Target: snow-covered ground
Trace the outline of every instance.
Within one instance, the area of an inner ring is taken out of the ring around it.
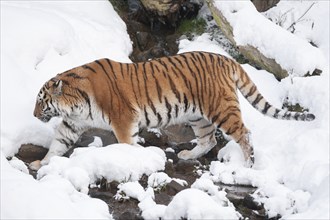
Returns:
[[[15,154],[22,143],[32,143],[48,147],[58,120],[53,120],[48,124],[41,123],[32,116],[36,94],[44,82],[56,74],[73,67],[103,57],[108,57],[115,60],[129,62],[128,56],[132,49],[125,25],[107,0],[101,1],[59,2],[53,1],[43,2],[1,1],[1,210],[1,219],[16,218],[31,219],[35,218],[108,219],[112,218],[105,203],[87,196],[87,187],[101,177],[122,182],[119,186],[118,199],[130,197],[137,199],[143,216],[149,218],[177,219],[181,217],[193,218],[238,219],[240,215],[226,197],[226,192],[218,190],[215,183],[240,184],[254,185],[258,188],[254,196],[256,200],[264,203],[270,217],[280,214],[286,219],[329,219],[329,33],[329,1],[317,1],[307,13],[304,20],[297,23],[295,31],[296,38],[305,43],[311,41],[319,47],[318,52],[305,50],[291,60],[285,47],[280,50],[274,48],[271,52],[295,67],[300,68],[320,67],[323,71],[322,75],[305,78],[291,76],[279,82],[268,72],[255,69],[247,64],[243,66],[265,97],[274,105],[280,107],[287,96],[292,103],[298,102],[316,115],[316,120],[311,122],[281,121],[265,117],[251,107],[244,98],[240,97],[242,112],[246,126],[251,130],[255,149],[256,163],[252,170],[243,166],[243,157],[238,145],[230,141],[226,147],[220,150],[218,157],[223,157],[225,162],[214,161],[211,165],[191,187],[177,194],[168,206],[159,205],[154,202],[154,189],[172,179],[162,172],[166,159],[164,153],[156,147],[138,148],[123,144],[111,145],[100,149],[97,141],[89,149],[77,149],[70,158],[54,157],[48,166],[43,167],[38,173],[39,181],[26,174],[26,167],[21,161],[14,159],[9,162],[5,158]],[[278,6],[262,15],[273,20],[287,16],[281,24],[286,29],[306,11],[312,2],[308,1],[281,1]],[[180,40],[180,52],[196,50],[210,51],[224,54],[224,50],[207,33],[192,40]],[[147,189],[143,188],[137,181],[142,174],[150,175]],[[228,10],[239,12],[243,6],[234,2],[228,6]],[[268,27],[269,36],[276,36],[280,29]],[[241,38],[241,42],[257,43],[262,41],[249,36],[249,40]],[[297,52],[300,44],[288,45]],[[251,33],[238,23],[241,32]]]

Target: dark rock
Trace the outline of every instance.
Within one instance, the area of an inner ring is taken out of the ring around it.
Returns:
[[[143,188],[147,188],[148,186],[148,176],[144,174],[143,174],[141,178],[140,177],[139,182]]]
[[[195,171],[196,167],[196,166],[200,166],[200,163],[196,160],[184,160],[180,159],[175,166],[175,170],[177,173],[186,174],[191,174]]]
[[[98,198],[102,200],[107,202],[112,199],[115,194],[112,193],[112,192],[101,190],[98,188],[91,188],[90,190],[89,188],[89,193],[88,193],[90,197],[94,198]]]
[[[118,220],[129,220],[127,219],[134,220],[143,220],[142,216],[131,211],[126,211],[118,216]]]
[[[260,210],[264,207],[262,205],[254,201],[254,198],[249,194],[245,196],[243,200],[243,205],[248,208],[254,210]]]
[[[171,202],[172,198],[172,196],[171,196],[166,192],[161,191],[160,193],[156,193],[155,196],[155,200],[153,200],[157,203],[156,204],[168,205]]]
[[[180,124],[178,125],[174,125],[170,126],[165,129],[164,128],[164,132],[168,137],[168,141],[170,142],[181,143],[185,143],[189,142],[193,139],[195,139],[195,136],[193,131],[190,126],[189,126],[185,124]]]
[[[40,146],[29,144],[22,144],[18,152],[15,156],[23,161],[27,163],[30,163],[34,161],[43,159],[46,154],[47,154],[48,151],[49,150]]]
[[[277,5],[280,1],[281,0],[251,0],[251,2],[255,5],[256,9],[260,12],[264,12],[273,7]]]
[[[174,152],[165,151],[166,157],[166,158],[171,160],[174,162],[172,163],[177,163],[179,159],[176,153]]]
[[[175,172],[173,163],[168,161],[165,163],[165,168],[164,172],[170,176],[173,176],[174,172]]]
[[[136,34],[137,42],[138,45],[140,50],[142,51],[146,49],[151,40],[151,37],[149,33],[147,32],[142,32],[138,31]]]
[[[168,139],[166,135],[162,134],[158,136],[154,132],[150,132],[146,129],[142,129],[142,130],[139,134],[140,137],[144,138],[145,141],[146,142],[141,145],[146,146],[157,146],[162,147],[166,145],[168,141]]]
[[[175,181],[172,180],[171,182],[167,184],[165,190],[166,194],[173,196],[176,195],[176,194],[184,189],[188,188],[181,185]]]
[[[165,51],[163,47],[162,47],[157,46],[153,47],[136,55],[135,60],[135,62],[141,62],[149,60],[153,58],[159,58],[165,56]]]

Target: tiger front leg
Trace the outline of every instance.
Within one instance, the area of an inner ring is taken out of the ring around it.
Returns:
[[[216,144],[217,143],[215,137],[215,126],[207,120],[203,118],[198,118],[189,121],[197,140],[197,146],[196,146],[191,150],[183,150],[179,152],[178,157],[185,160],[192,159],[196,159],[208,153]]]
[[[50,145],[49,150],[45,157],[40,161],[41,160],[38,160],[31,162],[29,166],[31,170],[36,170],[40,169],[40,167],[48,164],[50,160],[53,156],[61,156],[65,154],[73,145],[78,139],[83,132],[83,130],[78,128],[74,126],[74,124],[66,122],[67,121],[62,121],[58,128],[55,132],[55,136]]]

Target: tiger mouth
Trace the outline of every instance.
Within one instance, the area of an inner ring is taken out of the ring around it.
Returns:
[[[40,119],[41,121],[47,123],[45,122],[49,122],[52,117],[50,116],[41,116],[43,117],[38,117],[39,121]]]

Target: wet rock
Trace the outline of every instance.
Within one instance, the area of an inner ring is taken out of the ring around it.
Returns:
[[[18,152],[15,156],[23,161],[27,163],[30,163],[34,161],[43,159],[46,154],[47,154],[48,150],[48,149],[45,148],[40,146],[29,144],[23,144],[20,148]]]
[[[243,200],[243,205],[248,208],[254,210],[260,210],[264,207],[262,205],[254,201],[254,198],[249,194],[245,196]]]

